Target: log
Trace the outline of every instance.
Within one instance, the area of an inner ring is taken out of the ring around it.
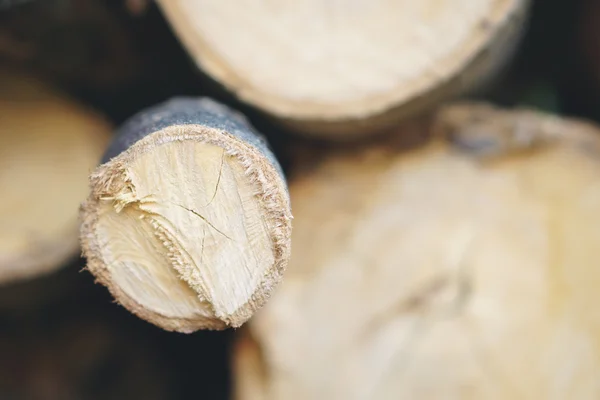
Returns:
[[[291,128],[304,133],[338,139],[376,132],[395,126],[399,120],[428,108],[448,98],[484,85],[510,58],[521,34],[529,4],[529,0],[462,0],[457,2],[364,0],[351,2],[332,2],[311,0],[276,2],[209,0],[158,0],[159,4],[175,32],[199,67],[242,100],[277,118]]]
[[[3,69],[0,73],[0,189],[2,194],[0,204],[0,285],[47,274],[61,267],[79,251],[78,238],[78,210],[80,203],[86,198],[88,173],[98,162],[110,139],[111,128],[104,118],[61,93],[56,89],[32,76]]]
[[[237,400],[306,399],[596,399],[600,397],[600,318],[594,305],[598,302],[600,230],[600,128],[586,122],[558,117],[526,109],[501,109],[482,103],[456,103],[441,110],[431,125],[414,126],[402,134],[434,137],[409,150],[393,143],[329,154],[308,172],[289,178],[295,217],[293,237],[294,251],[284,282],[264,309],[244,328],[245,335],[237,343],[234,361]]]
[[[560,91],[564,112],[569,114],[582,116],[598,121],[600,117],[598,106],[600,99],[600,42],[599,38],[600,6],[597,1],[589,0],[584,0],[577,2],[558,3],[555,7],[558,21],[555,25],[561,24],[565,26],[562,33],[563,40],[559,49],[563,51],[553,58],[562,61],[554,67],[560,72],[558,83]]]
[[[240,326],[265,302],[284,271],[290,253],[291,215],[289,197],[283,173],[266,143],[241,115],[207,98],[176,98],[142,111],[123,125],[105,155],[103,163],[90,177],[91,193],[82,208],[81,240],[89,269],[123,306],[140,317],[166,330],[189,333],[199,329],[221,329]]]

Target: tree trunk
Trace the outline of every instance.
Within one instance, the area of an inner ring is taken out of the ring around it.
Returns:
[[[158,2],[175,31],[200,68],[246,102],[279,119],[290,127],[308,134],[339,139],[376,132],[395,126],[399,120],[428,108],[443,100],[482,85],[507,62],[521,34],[529,0],[463,0],[451,2],[362,0],[351,2],[330,2],[313,0],[268,2],[213,0],[163,0]]]
[[[596,399],[600,397],[600,319],[594,305],[599,302],[600,194],[600,129],[589,124],[525,110],[506,111],[485,105],[462,103],[443,108],[431,128],[413,128],[403,136],[427,132],[436,135],[424,145],[408,150],[390,142],[371,148],[328,155],[313,168],[291,180],[290,191],[295,213],[294,250],[285,281],[266,307],[248,324],[247,336],[240,338],[234,358],[237,400],[352,399]]]
[[[107,287],[118,301],[135,314],[167,330],[190,332],[200,329],[220,329],[240,326],[263,304],[280,279],[287,263],[290,249],[291,215],[286,183],[278,163],[264,141],[240,115],[209,99],[177,98],[143,111],[126,122],[109,148],[101,165],[91,176],[91,194],[82,209],[83,223],[81,236],[89,270]]]
[[[35,78],[14,71],[2,70],[0,74],[0,187],[1,191],[0,212],[0,284],[49,273],[61,267],[78,252],[78,207],[85,198],[87,190],[87,174],[98,162],[110,139],[110,126],[103,118]]]

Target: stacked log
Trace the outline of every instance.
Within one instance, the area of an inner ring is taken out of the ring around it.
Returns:
[[[444,107],[432,120],[406,127],[397,135],[422,137],[422,143],[408,148],[391,139],[369,146],[326,153],[319,162],[289,180],[295,218],[293,237],[294,250],[284,283],[263,310],[259,312],[239,339],[234,356],[237,400],[352,399],[596,399],[600,394],[600,320],[594,306],[598,300],[600,229],[600,129],[587,122],[566,119],[526,109],[507,110],[480,103],[458,103]]]
[[[31,76],[3,69],[0,73],[0,187],[3,191],[0,206],[0,283],[30,278],[55,271],[78,254],[78,209],[88,190],[87,178],[89,173],[98,162],[111,136],[111,127],[104,118],[47,84]]]
[[[279,281],[288,261],[290,248],[291,212],[285,179],[277,161],[264,140],[241,115],[208,98],[176,98],[140,112],[123,125],[105,154],[103,162],[90,177],[91,193],[82,208],[81,240],[89,269],[111,292],[120,303],[137,315],[165,329],[189,333],[199,329],[221,329],[240,326],[263,304]]]
[[[399,121],[460,94],[482,87],[499,72],[511,57],[523,29],[529,5],[528,0],[464,0],[451,2],[399,0],[365,0],[349,2],[330,2],[315,0],[267,2],[212,0],[163,0],[158,2],[177,35],[199,67],[206,73],[245,102],[280,120],[289,127],[309,135],[340,139],[392,129]]]

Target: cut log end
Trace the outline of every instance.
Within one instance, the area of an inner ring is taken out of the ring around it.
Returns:
[[[349,132],[366,133],[394,126],[399,119],[419,111],[427,105],[477,86],[495,74],[508,59],[518,40],[529,0],[462,0],[453,2],[398,0],[364,0],[351,2],[328,2],[311,0],[270,2],[207,0],[161,0],[160,4],[172,26],[201,69],[235,93],[243,100],[284,121],[290,126],[309,134],[327,136],[346,136]]]
[[[53,272],[78,254],[78,209],[87,192],[87,176],[98,162],[110,139],[111,128],[103,118],[35,78],[14,71],[2,70],[0,74],[0,187],[2,194],[0,206],[0,283],[6,283],[35,277]]]
[[[284,283],[269,303],[248,326],[256,343],[240,337],[234,362],[237,400],[310,399],[435,399],[446,398],[499,399],[517,398],[530,399],[564,398],[599,399],[598,372],[600,368],[600,319],[592,304],[597,304],[600,273],[596,255],[600,242],[600,129],[594,124],[526,110],[507,110],[479,104],[456,104],[441,110],[433,124],[441,133],[422,146],[401,153],[392,141],[372,147],[330,152],[315,166],[289,181],[295,216],[293,239],[294,249]]]
[[[92,193],[83,207],[82,240],[90,271],[110,290],[118,301],[137,315],[167,330],[190,332],[200,329],[221,329],[240,326],[266,301],[272,289],[279,281],[288,258],[291,213],[285,184],[276,167],[259,151],[234,135],[205,125],[191,124],[187,125],[173,125],[148,135],[100,167],[91,178]]]

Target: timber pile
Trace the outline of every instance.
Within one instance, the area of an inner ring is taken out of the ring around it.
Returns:
[[[168,335],[131,317],[130,313],[162,329],[184,333],[237,328],[231,356],[235,400],[599,399],[600,391],[600,314],[595,310],[600,284],[600,128],[589,120],[558,114],[577,104],[590,105],[600,92],[600,62],[595,25],[600,9],[593,0],[581,0],[568,19],[565,4],[519,0],[310,0],[252,1],[248,0],[0,1],[0,60],[61,83],[78,102],[43,83],[12,71],[0,74],[0,283],[33,278],[61,269],[81,250],[86,259],[86,279],[96,279],[105,305],[111,297],[128,311],[116,311],[160,337],[176,337],[192,361],[170,363],[173,376],[207,398],[224,361],[208,358],[211,348],[193,352],[190,343],[228,334],[204,332],[190,337]],[[103,354],[124,354],[130,374],[114,381],[114,393],[131,390],[124,380],[152,380],[154,374],[133,345],[111,317],[104,334],[88,304],[73,302],[88,319],[30,335],[38,308],[56,298],[84,298],[74,279],[61,281],[39,278],[35,285],[0,288],[0,314],[22,327],[0,326],[0,392],[17,398],[21,387],[10,366],[27,365],[32,380],[48,376],[22,393],[29,399],[70,384],[72,376],[97,383],[90,373],[59,375],[42,356],[21,357],[16,349],[34,346],[42,354],[65,354],[63,365],[103,365]],[[158,378],[147,396],[180,398]],[[89,108],[100,108],[119,127],[111,137],[108,123]],[[65,345],[70,330],[83,347]],[[569,53],[578,61],[574,68],[564,68]],[[520,48],[520,63],[507,67]]]

